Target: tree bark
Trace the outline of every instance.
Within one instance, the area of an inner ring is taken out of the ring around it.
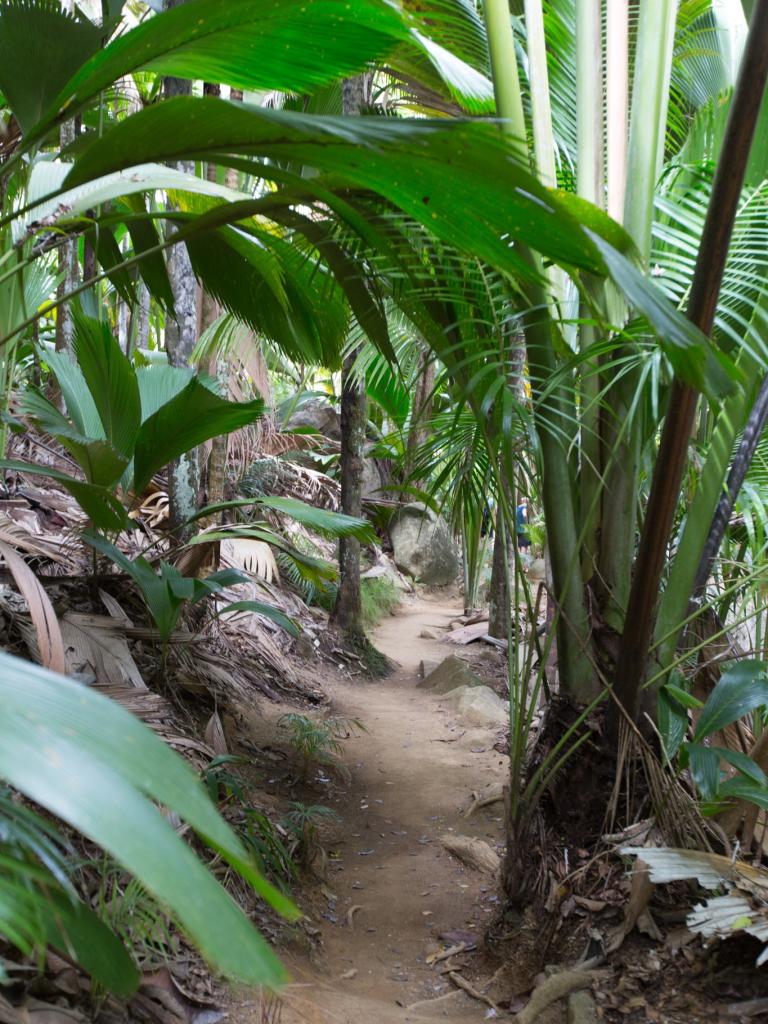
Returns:
[[[58,273],[62,277],[57,289],[57,299],[62,299],[76,288],[79,282],[79,266],[77,242],[69,239],[60,247],[58,255]],[[73,321],[67,302],[57,306],[55,337],[55,347],[57,351],[73,352]],[[62,149],[75,140],[76,125],[74,120],[63,123],[60,129],[60,144]]]
[[[520,319],[526,340],[529,374],[536,410],[536,424],[543,466],[542,495],[558,604],[558,642],[563,690],[576,702],[586,703],[594,697],[598,686],[590,659],[591,627],[578,566],[579,550],[572,470],[569,459],[575,412],[572,390],[564,383],[548,388],[557,375],[558,367],[555,345],[558,327],[550,315],[550,297],[543,283],[544,269],[539,258],[525,245],[518,248],[520,256],[534,272],[535,280],[525,285],[523,295],[526,312]],[[488,35],[497,115],[502,118],[502,128],[508,134],[521,161],[528,161],[525,119],[518,75],[516,51],[507,0],[483,0]],[[545,402],[536,401],[546,388],[548,396]]]
[[[501,483],[512,522],[505,522],[503,501],[499,500],[496,519],[489,601],[489,635],[498,639],[507,639],[510,623],[517,637],[518,628],[516,608],[515,622],[511,623],[512,602],[512,573],[514,573],[516,553],[512,532],[516,527],[516,502],[513,489],[509,484],[508,470],[502,465],[499,471]],[[522,405],[526,403],[525,380],[526,347],[524,336],[516,331],[511,334],[509,348],[511,367],[509,382],[514,391],[517,401]]]
[[[358,380],[353,372],[357,351],[347,354],[342,367],[340,428],[341,432],[341,509],[344,514],[360,517],[362,513],[362,485],[366,416],[366,392],[364,380]],[[339,564],[340,578],[333,620],[349,637],[363,638],[360,569],[361,544],[356,538],[344,537],[339,540]],[[365,103],[365,76],[356,76],[343,82],[343,115],[358,117]]]
[[[428,433],[426,426],[432,414],[433,392],[435,381],[435,364],[430,352],[425,351],[420,354],[418,377],[416,383],[416,390],[412,405],[410,425],[407,441],[406,461],[410,471],[416,451],[425,441]],[[412,481],[416,487],[422,482],[415,477]]]
[[[343,365],[340,426],[341,432],[341,509],[344,514],[360,517],[362,513],[362,483],[366,414],[366,397],[364,381],[359,381],[353,371],[356,355],[352,353],[346,357]],[[340,579],[333,619],[347,635],[362,637],[364,633],[362,622],[360,567],[361,544],[354,537],[342,537],[339,542],[339,561]]]
[[[672,386],[653,477],[616,670],[614,692],[632,719],[637,718],[667,546],[678,501],[699,394],[676,376]],[[730,242],[748,159],[768,76],[768,2],[755,9],[732,103],[721,155],[714,181],[694,274],[687,313],[690,320],[707,336],[712,330]]]
[[[510,534],[504,520],[503,507],[497,507],[489,598],[489,635],[494,638],[507,640],[508,636],[509,618],[511,600],[510,591],[510,570],[514,563],[514,551]]]
[[[198,317],[196,280],[186,246],[180,243],[172,247],[168,259],[168,274],[174,297],[174,315],[166,318],[166,347],[171,365],[183,368],[190,367],[191,356],[197,340]],[[170,464],[168,471],[169,515],[171,532],[179,539],[185,535],[185,521],[197,511],[200,487],[199,452],[195,449],[181,456]],[[163,87],[165,99],[192,94],[192,84],[189,80],[166,76]],[[194,162],[179,162],[174,166],[187,173],[194,173]],[[164,9],[168,10],[182,5],[185,0],[164,0]]]
[[[226,484],[228,445],[227,435],[221,435],[212,439],[207,462],[204,469],[206,504],[215,504],[224,500]],[[200,312],[199,333],[200,337],[218,318],[221,311],[215,298],[203,289],[200,291]],[[228,397],[227,363],[214,352],[209,361],[206,372],[218,380],[224,397]],[[220,97],[221,93],[220,85],[206,82],[203,87],[204,96]],[[206,179],[214,183],[217,179],[217,166],[209,162],[206,166]],[[215,514],[200,522],[201,527],[212,526],[221,519],[221,514]],[[232,174],[232,169],[228,169],[227,175]]]

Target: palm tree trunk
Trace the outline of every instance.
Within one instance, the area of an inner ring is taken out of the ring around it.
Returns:
[[[538,176],[544,185],[554,189],[557,185],[555,149],[547,61],[542,0],[525,0],[525,20],[531,97],[534,155]]]
[[[174,297],[174,315],[166,318],[166,347],[171,365],[184,368],[189,367],[198,335],[197,283],[186,246],[180,243],[172,247],[168,259],[168,275]],[[180,539],[185,533],[185,523],[199,508],[200,477],[199,452],[194,450],[181,456],[170,464],[168,472],[169,509],[170,529]],[[165,99],[192,94],[192,84],[189,80],[166,76],[163,82]],[[179,162],[175,167],[187,173],[194,173],[194,162]],[[168,10],[182,5],[185,0],[164,0],[164,9]]]
[[[665,555],[679,495],[699,394],[674,378],[659,449],[627,612],[627,618],[616,670],[615,692],[628,714],[637,718]],[[754,11],[709,204],[690,295],[688,318],[707,335],[711,332],[730,241],[752,142],[768,77],[768,3],[763,3]]]
[[[696,589],[696,573],[711,525],[713,513],[717,506],[733,449],[740,428],[747,416],[747,411],[755,400],[759,368],[750,354],[744,349],[736,365],[744,372],[746,381],[756,381],[746,392],[740,390],[727,398],[720,409],[703,468],[698,479],[695,493],[689,507],[665,589],[661,597],[655,630],[656,656],[661,667],[665,668],[672,662],[689,608],[689,602]]]
[[[75,289],[79,283],[79,268],[77,240],[67,240],[60,246],[58,254],[58,273],[62,277],[57,289],[57,298],[60,300]],[[57,351],[71,352],[73,348],[73,320],[66,302],[57,306],[55,336],[55,347]],[[60,129],[60,144],[62,148],[75,141],[75,120],[63,123]]]
[[[595,206],[604,206],[603,183],[603,157],[601,0],[577,0],[576,7],[578,155],[577,168],[577,193]],[[592,357],[584,360],[581,370],[580,450],[581,462],[579,471],[582,542],[582,579],[586,583],[595,574],[600,523],[600,493],[602,488],[599,397],[601,386],[597,361]],[[579,313],[584,322],[579,333],[581,353],[587,353],[599,338],[596,329],[588,325],[590,311],[584,303]]]
[[[697,570],[693,588],[694,594],[700,593],[705,587],[722,542],[730,517],[752,461],[759,442],[768,421],[768,376],[764,376],[743,432],[738,451],[735,456],[729,473],[725,489],[721,495],[710,528]]]
[[[514,547],[512,543],[510,531],[505,520],[504,510],[500,502],[497,509],[490,585],[489,590],[489,636],[505,640],[508,638],[511,606],[510,584],[510,571],[514,564]]]
[[[149,344],[150,320],[150,295],[147,286],[141,281],[138,287],[138,296],[137,323],[134,341],[136,348],[141,349],[147,349]]]
[[[568,460],[569,439],[575,420],[572,397],[565,386],[552,388],[545,401],[536,402],[558,370],[552,335],[556,329],[549,312],[549,297],[543,285],[533,284],[525,289],[525,301],[528,311],[522,318],[543,465],[542,493],[559,615],[558,630],[559,667],[563,689],[577,701],[586,703],[594,696],[597,683],[590,659],[591,630],[581,581],[573,481]],[[498,115],[504,119],[504,128],[515,142],[520,160],[528,163],[526,132],[508,0],[485,0],[485,13]],[[543,270],[533,253],[521,245],[517,251],[541,280]]]
[[[366,390],[364,380],[359,380],[354,371],[357,352],[353,351],[346,356],[342,365],[340,426],[341,436],[340,470],[341,474],[341,512],[358,517],[362,515],[362,484],[366,418]],[[355,537],[342,537],[339,542],[339,585],[333,620],[348,637],[359,639],[363,638],[360,568],[361,558],[361,544]],[[365,93],[365,77],[357,76],[343,82],[343,112],[345,116],[358,116],[363,108]]]
[[[606,6],[606,197],[607,212],[615,220],[623,224],[627,176],[629,105],[629,0],[612,0]]]
[[[435,364],[431,354],[427,349],[420,353],[418,374],[415,384],[415,394],[412,402],[410,424],[407,441],[406,454],[406,467],[410,471],[416,451],[424,442],[427,436],[427,429],[426,425],[431,418],[433,393],[435,381]],[[415,486],[419,486],[420,481],[412,477],[412,482]]]
[[[359,517],[362,513],[362,483],[366,414],[366,400],[365,385],[354,372],[355,354],[351,353],[345,358],[342,370],[341,414],[340,418],[341,446],[340,466],[341,470],[341,511],[346,514]],[[364,634],[362,621],[360,566],[361,544],[355,537],[341,537],[339,543],[339,564],[340,576],[337,599],[334,611],[334,621],[347,635],[361,638]]]
[[[649,259],[655,187],[662,167],[664,132],[666,127],[677,7],[677,0],[647,0],[641,5],[634,76],[625,198],[625,224],[645,263]],[[623,628],[630,588],[637,530],[637,500],[644,424],[636,403],[640,378],[639,369],[626,372],[607,392],[604,404],[607,411],[602,424],[602,463],[605,468],[605,477],[599,558],[599,576],[605,588],[607,599],[604,614],[609,625],[618,631]],[[611,185],[614,208],[617,185],[615,178]],[[617,309],[614,322],[620,323],[624,314]],[[612,139],[618,129],[614,123]]]

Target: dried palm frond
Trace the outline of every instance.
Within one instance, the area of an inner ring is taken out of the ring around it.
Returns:
[[[169,498],[167,492],[159,490],[145,499],[140,506],[129,513],[129,518],[140,521],[153,530],[167,522],[169,513]]]
[[[111,616],[94,615],[69,611],[62,618],[61,626],[66,652],[67,669],[71,672],[92,671],[99,685],[121,685],[146,690],[146,684],[131,654],[126,639],[126,628],[130,625],[129,621],[117,619]]]
[[[620,853],[640,857],[649,870],[651,882],[658,884],[693,879],[706,889],[715,891],[725,889],[729,894],[714,897],[696,905],[688,916],[687,923],[690,930],[702,936],[706,942],[730,937],[742,931],[768,943],[768,871],[731,858],[704,851],[663,847],[651,848],[623,847]],[[756,961],[758,966],[768,961],[768,944]]]
[[[242,569],[259,577],[268,583],[280,580],[279,568],[273,551],[269,544],[263,541],[247,538],[229,538],[221,541],[220,550],[220,564],[226,567]]]
[[[65,648],[59,621],[50,599],[35,574],[13,547],[0,540],[0,553],[26,603],[28,614],[35,632],[28,632],[25,638],[32,653],[44,667],[61,674],[66,673]]]
[[[174,716],[173,708],[169,701],[160,695],[145,689],[141,690],[131,686],[112,685],[96,686],[98,692],[117,702],[124,708],[146,723],[154,727],[171,722]]]
[[[262,456],[249,467],[241,482],[240,488],[245,495],[268,494],[278,496],[293,497],[321,508],[337,511],[340,505],[340,485],[325,474],[303,466],[270,456]]]
[[[215,711],[210,718],[205,729],[205,738],[206,742],[212,749],[216,755],[227,755],[229,751],[222,721],[217,711]]]
[[[608,806],[606,831],[612,831],[616,820],[619,800],[624,793],[628,820],[632,820],[640,809],[640,801],[631,788],[639,777],[645,780],[656,827],[667,842],[683,847],[710,849],[713,829],[702,816],[696,799],[670,765],[664,763],[634,725],[622,720],[620,728],[616,775],[613,792]]]
[[[19,509],[13,518],[4,512],[0,512],[0,540],[25,553],[38,556],[67,565],[70,561],[60,552],[64,537],[63,533],[52,533],[43,534],[38,518],[31,509]]]

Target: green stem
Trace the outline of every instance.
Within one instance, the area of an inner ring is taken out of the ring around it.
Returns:
[[[734,444],[743,425],[747,410],[751,407],[755,391],[759,383],[756,365],[745,349],[741,351],[737,364],[745,373],[745,379],[754,381],[754,386],[746,393],[740,390],[729,396],[722,407],[693,499],[689,508],[671,568],[669,579],[661,600],[654,634],[658,642],[658,660],[662,667],[669,665],[675,653],[693,591],[696,572],[709,531],[713,513],[719,500]]]
[[[539,260],[527,247],[519,246],[519,254],[539,279],[524,288],[527,310],[522,318],[527,347],[529,369],[536,410],[536,424],[543,460],[542,492],[557,600],[561,611],[558,621],[558,653],[563,689],[578,701],[587,701],[594,695],[596,683],[588,655],[590,640],[589,618],[579,577],[572,570],[579,560],[573,486],[568,459],[568,442],[573,430],[572,401],[564,384],[553,388],[547,402],[535,402],[558,371],[554,345],[554,325],[551,318],[543,271]],[[515,47],[507,0],[485,0],[485,13],[497,110],[521,160],[527,163],[529,158]]]
[[[632,719],[638,716],[640,692],[645,674],[665,556],[687,458],[688,443],[694,425],[698,394],[676,377],[673,382],[659,446],[627,612],[627,619],[616,667],[615,693]],[[688,318],[706,335],[712,331],[729,247],[752,143],[768,78],[768,2],[757,9],[753,18],[731,107],[723,148],[716,172],[700,244],[687,312]]]
[[[629,103],[629,0],[611,0],[606,5],[606,143],[606,205],[609,216],[623,224],[627,174]]]
[[[577,191],[581,197],[598,206],[603,205],[602,170],[602,54],[601,31],[601,0],[576,0],[576,11],[577,143]]]
[[[641,6],[635,62],[627,171],[624,223],[646,264],[649,259],[655,188],[662,167],[664,134],[666,126],[677,8],[676,0],[647,0]],[[640,460],[644,436],[643,418],[639,414],[630,419],[642,372],[639,368],[622,376],[606,397],[607,412],[603,428],[603,446],[617,453],[606,476],[599,569],[607,592],[606,620],[614,629],[623,630],[625,611],[629,598],[637,528],[636,500],[639,489]],[[629,419],[630,430],[621,430]],[[614,322],[620,323],[623,317],[621,313]]]
[[[528,73],[531,98],[533,136],[535,163],[539,178],[545,186],[555,189],[557,182],[554,137],[549,86],[543,11],[541,0],[525,0],[525,20],[529,69]]]

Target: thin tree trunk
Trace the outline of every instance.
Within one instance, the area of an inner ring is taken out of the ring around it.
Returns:
[[[60,300],[75,289],[79,283],[79,266],[77,240],[67,240],[58,250],[58,273],[62,277],[57,289],[57,298]],[[55,347],[57,351],[73,351],[73,322],[68,303],[63,303],[57,307],[55,337]],[[60,143],[61,149],[75,141],[76,122],[72,120],[60,125]]]
[[[661,596],[655,630],[658,664],[663,668],[670,665],[677,649],[684,621],[688,615],[689,602],[696,589],[696,572],[720,495],[738,433],[757,395],[759,368],[752,356],[744,348],[736,364],[744,374],[746,381],[756,383],[745,391],[738,390],[727,398],[720,409],[703,468],[698,479],[695,493],[689,506],[665,589]]]
[[[149,345],[150,319],[150,294],[146,285],[142,281],[138,288],[138,318],[135,336],[135,346],[139,349],[147,349]]]
[[[525,19],[532,112],[532,119],[535,162],[539,178],[546,187],[556,188],[557,182],[554,137],[549,85],[542,0],[525,0]]]
[[[166,318],[166,347],[171,365],[183,368],[189,367],[197,338],[198,317],[196,280],[186,246],[181,244],[171,247],[168,259],[168,274],[174,297],[174,315]],[[199,452],[195,449],[181,456],[170,464],[168,472],[169,508],[170,529],[177,538],[184,536],[186,520],[197,511],[200,487]],[[192,94],[192,84],[189,80],[166,76],[164,80],[164,95],[166,99]],[[187,173],[194,174],[194,162],[179,162],[174,166]],[[185,0],[164,0],[164,9],[168,10],[182,5]]]
[[[364,382],[358,379],[354,371],[355,353],[346,356],[342,371],[342,385],[340,427],[341,431],[341,509],[343,513],[358,517],[362,515],[362,483],[366,414],[366,396]],[[348,636],[363,637],[360,571],[361,542],[353,537],[342,537],[339,542],[339,562],[340,576],[337,599],[334,611],[334,620]]]
[[[653,479],[617,666],[614,691],[629,715],[637,717],[666,550],[677,505],[699,394],[676,378],[673,382]],[[708,336],[712,329],[735,217],[755,129],[768,77],[768,3],[763,3],[755,10],[733,99],[725,137],[712,191],[690,294],[688,318]]]
[[[538,404],[536,421],[543,459],[542,491],[559,612],[558,628],[561,680],[564,690],[577,701],[588,702],[594,695],[597,684],[590,660],[591,630],[581,581],[573,483],[567,454],[574,421],[573,400],[566,385],[552,388],[547,401]],[[497,112],[504,120],[504,127],[516,145],[521,161],[528,161],[525,125],[508,0],[484,0]],[[553,339],[555,327],[549,314],[549,297],[544,287],[534,283],[526,287],[524,297],[528,311],[521,319],[526,339],[531,384],[535,397],[554,380],[557,368]],[[519,253],[541,279],[544,275],[540,262],[527,247],[520,246]]]
[[[225,500],[228,448],[228,435],[220,435],[212,439],[205,471],[206,504],[215,504]],[[199,332],[200,336],[214,324],[221,312],[218,303],[209,293],[202,289],[200,296],[200,315]],[[226,361],[221,359],[214,352],[207,368],[209,374],[217,379],[225,397],[227,397],[228,381]],[[205,82],[203,88],[204,96],[221,97],[221,85]],[[207,181],[217,182],[217,166],[209,162],[206,166]],[[201,527],[213,525],[221,519],[221,513],[209,517],[201,523]],[[227,172],[228,177],[232,172],[231,167]]]
[[[350,352],[343,361],[341,382],[341,412],[340,419],[341,441],[340,467],[341,473],[341,509],[343,513],[358,517],[362,515],[362,485],[366,416],[366,392],[364,380],[357,379],[354,370],[357,352]],[[360,570],[361,544],[355,537],[344,537],[339,540],[339,565],[340,575],[338,591],[333,617],[338,626],[350,637],[363,638]],[[363,108],[365,96],[365,76],[356,76],[343,82],[343,112],[345,116],[358,116]]]
[[[606,155],[607,160],[606,177],[607,212],[616,221],[623,223],[627,176],[629,101],[629,40],[630,36],[628,0],[610,0],[606,5]]]
[[[490,585],[489,590],[489,635],[494,638],[507,640],[511,604],[510,585],[510,572],[514,565],[514,547],[511,540],[511,534],[505,522],[504,510],[500,502],[497,509]]]
[[[513,539],[512,530],[516,530],[516,500],[507,475],[514,462],[514,458],[500,468],[499,490],[503,492],[510,518],[505,518],[504,502],[499,498],[497,511],[489,595],[489,634],[498,639],[507,639],[510,624],[517,635],[518,625],[516,608],[514,624],[512,621],[512,574],[515,570],[515,559],[518,555]],[[525,387],[525,337],[516,331],[511,335],[510,350],[511,373],[509,382],[518,402],[522,405],[526,402]]]
[[[677,0],[644,0],[640,8],[627,168],[624,223],[646,264],[650,254],[654,194],[663,159],[664,133],[666,126],[677,8]],[[622,630],[629,595],[637,531],[637,499],[644,424],[640,411],[635,406],[640,377],[640,369],[629,369],[607,392],[604,404],[607,411],[602,423],[602,462],[605,473],[598,574],[606,592],[605,619],[615,629]],[[625,313],[617,309],[614,322],[620,323]],[[612,195],[616,196],[615,179]]]
[[[118,296],[117,301],[117,324],[118,342],[122,351],[127,354],[129,353],[131,312],[128,304]]]
[[[603,165],[601,0],[577,0],[576,6],[578,155],[577,168],[577,189],[579,196],[596,206],[604,206]],[[600,493],[602,488],[599,396],[601,388],[598,362],[593,356],[584,359],[581,369],[580,449],[581,461],[579,469],[580,497],[580,523],[582,534],[582,578],[585,583],[595,574],[600,523]],[[590,309],[583,303],[579,313],[584,322],[579,333],[581,353],[587,353],[599,339],[597,330],[589,325]]]
[[[768,376],[764,377],[741,438],[739,448],[731,466],[725,490],[721,495],[709,531],[694,582],[694,593],[698,594],[704,590],[722,542],[730,517],[752,461],[759,442],[768,421]]]
[[[68,240],[60,247],[58,253],[58,274],[62,277],[56,291],[59,301],[79,284],[79,266],[77,244],[75,240]],[[67,303],[56,306],[55,347],[57,351],[73,351],[73,322]],[[74,142],[76,133],[76,124],[74,120],[63,122],[59,131],[59,142],[62,149]],[[72,15],[74,11],[74,0],[61,0],[61,8],[66,13]]]
[[[435,363],[429,352],[425,350],[419,355],[419,367],[415,393],[412,401],[410,427],[407,440],[406,459],[406,466],[411,469],[416,450],[423,444],[427,437],[427,424],[431,417],[433,400],[433,392],[435,381]],[[420,480],[413,478],[414,485],[419,486]]]

